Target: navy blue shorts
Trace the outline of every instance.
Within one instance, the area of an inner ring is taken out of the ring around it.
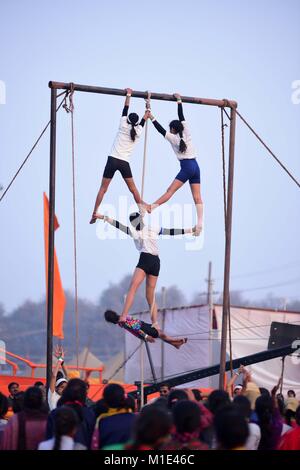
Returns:
[[[184,159],[180,161],[181,170],[180,171],[175,178],[184,183],[188,180],[190,184],[200,184],[200,169],[196,159]]]

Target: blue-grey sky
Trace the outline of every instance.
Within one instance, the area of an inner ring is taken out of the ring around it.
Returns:
[[[103,86],[172,93],[176,91],[191,96],[237,99],[241,113],[248,119],[299,180],[300,176],[299,160],[300,140],[299,124],[300,106],[292,102],[292,83],[299,78],[300,6],[299,0],[244,0],[156,1],[151,2],[86,0],[44,2],[12,0],[1,2],[0,52],[0,78],[6,87],[6,104],[0,104],[0,181],[4,188],[49,118],[49,80],[53,80]],[[270,293],[295,300],[300,289],[300,217],[300,191],[239,121],[237,131],[234,197],[232,261],[232,289],[264,288],[244,293],[253,298]],[[131,240],[98,240],[95,227],[88,224],[105,163],[117,129],[124,98],[76,93],[75,104],[79,295],[94,301],[110,282],[116,282],[135,267],[138,255]],[[1,227],[0,242],[1,250],[0,299],[8,312],[26,299],[39,300],[45,293],[42,192],[48,190],[49,135],[47,133],[0,206]],[[198,152],[202,178],[202,192],[205,205],[205,243],[201,252],[186,251],[184,240],[164,240],[160,241],[162,268],[158,286],[177,284],[189,299],[195,292],[204,290],[209,259],[213,262],[213,275],[221,279],[223,272],[224,233],[219,109],[186,104],[185,111]],[[70,117],[62,110],[58,116],[56,213],[61,225],[56,235],[56,245],[64,287],[73,289]],[[161,138],[150,123],[145,199],[151,203],[166,189],[178,171],[179,164],[168,143]],[[153,112],[164,125],[177,115],[174,103],[152,102]],[[119,174],[113,181],[105,199],[106,203],[117,204],[118,197],[129,195]],[[140,141],[132,157],[132,171],[140,187],[143,145]],[[174,197],[172,202],[182,204],[192,202],[187,184]],[[143,112],[144,101],[132,99],[132,109]],[[257,272],[249,277],[235,277]],[[214,287],[222,288],[219,280]]]

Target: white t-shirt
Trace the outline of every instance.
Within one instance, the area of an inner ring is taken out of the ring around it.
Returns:
[[[132,152],[134,147],[142,133],[143,127],[140,125],[135,126],[134,128],[136,132],[135,140],[134,142],[131,138],[130,132],[132,128],[132,125],[128,124],[127,120],[127,116],[122,116],[120,122],[119,129],[113,144],[111,151],[109,155],[118,159],[123,160],[129,162],[130,156]]]
[[[261,436],[261,432],[260,428],[257,424],[253,423],[248,423],[249,433],[248,439],[247,440],[245,444],[245,446],[247,450],[257,450],[260,442]]]
[[[48,402],[50,410],[51,411],[57,407],[57,403],[58,401],[61,397],[56,391],[52,392],[51,391],[49,387],[48,394]]]
[[[137,231],[134,227],[129,227],[136,247],[139,252],[143,252],[158,256],[159,253],[157,240],[160,232],[162,228],[156,227],[144,226],[142,230]]]
[[[186,123],[186,121],[181,121],[183,125],[184,129],[182,135],[183,133],[183,139],[187,147],[186,151],[182,154],[179,150],[179,146],[181,138],[180,138],[179,134],[173,134],[169,132],[166,132],[165,138],[169,141],[178,159],[179,160],[188,159],[192,159],[196,158],[196,151],[192,143],[191,135],[188,127]]]
[[[58,450],[84,450],[87,448],[86,447],[79,443],[74,442],[74,440],[72,437],[63,435],[65,436],[61,436],[60,449]],[[53,448],[55,440],[54,438],[49,439],[49,440],[41,442],[38,446],[38,450],[53,450]]]

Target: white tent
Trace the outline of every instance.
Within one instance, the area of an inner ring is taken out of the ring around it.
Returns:
[[[219,357],[222,321],[222,305],[214,305],[214,321],[207,305],[168,309],[159,312],[159,323],[166,333],[171,336],[186,336],[189,341],[178,350],[169,345],[162,343],[158,338],[154,344],[150,344],[150,349],[154,364],[155,370],[158,380],[166,380],[170,377],[219,363]],[[274,321],[294,324],[300,326],[300,313],[253,308],[231,307],[231,319],[233,354],[233,358],[237,358],[267,350],[271,324]],[[257,384],[270,389],[276,384],[281,373],[281,357],[268,361],[251,365],[250,369]],[[300,359],[292,356],[286,358],[284,376],[284,393],[292,387],[300,398]],[[136,352],[126,365],[125,370],[125,382],[132,383],[140,379],[140,353]],[[132,334],[125,333],[125,354],[127,358],[140,342]],[[215,376],[194,382],[188,385],[210,386],[217,387],[219,378]],[[146,352],[144,352],[144,373],[146,381],[152,379],[151,372],[147,358]],[[149,323],[150,318],[148,313],[141,313],[135,316]],[[229,353],[229,344],[227,344],[227,353]]]

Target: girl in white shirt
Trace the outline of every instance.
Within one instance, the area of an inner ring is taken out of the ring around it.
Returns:
[[[203,204],[200,189],[200,169],[196,159],[196,152],[193,146],[190,133],[184,117],[181,98],[179,94],[174,94],[178,105],[178,114],[179,120],[172,120],[169,126],[171,130],[168,132],[160,125],[152,114],[150,114],[150,118],[158,132],[162,134],[170,143],[180,163],[181,169],[165,193],[151,205],[152,209],[168,201],[176,191],[189,181],[192,194],[197,212],[197,222],[195,235],[199,235],[202,230],[203,216]]]
[[[135,113],[128,114],[130,99],[132,92],[131,88],[126,88],[127,93],[118,132],[107,160],[103,175],[102,181],[96,200],[90,224],[96,223],[96,214],[111,181],[116,171],[120,172],[136,202],[140,207],[143,206],[149,210],[149,206],[142,201],[138,190],[134,182],[129,162],[131,153],[141,134],[146,120],[149,116],[149,112],[147,110],[139,123],[139,116]]]
[[[150,310],[152,325],[154,328],[158,328],[157,319],[157,306],[155,302],[155,289],[159,274],[160,268],[160,262],[157,239],[159,235],[169,235],[173,236],[177,235],[194,233],[195,228],[181,229],[169,229],[158,227],[152,227],[144,225],[142,216],[138,213],[134,213],[129,216],[131,224],[130,228],[122,224],[118,221],[102,215],[96,215],[97,218],[102,219],[118,229],[131,236],[133,239],[137,249],[140,253],[140,257],[132,278],[131,283],[119,321],[120,324],[125,321],[134,300],[136,291],[146,278],[146,297]]]

